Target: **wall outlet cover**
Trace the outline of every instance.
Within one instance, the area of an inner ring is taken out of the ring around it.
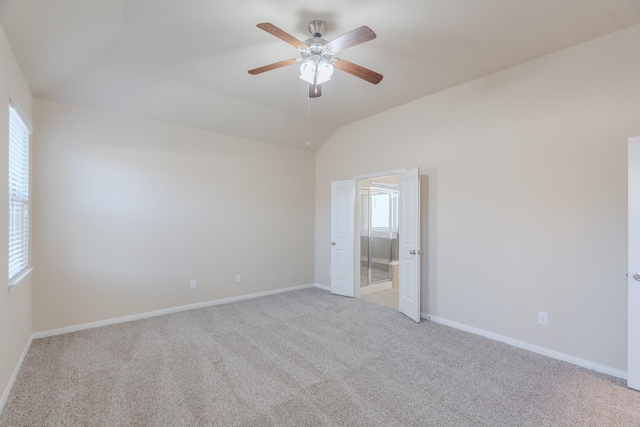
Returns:
[[[546,312],[539,311],[538,314],[538,323],[543,325],[547,325],[548,323],[548,313]]]

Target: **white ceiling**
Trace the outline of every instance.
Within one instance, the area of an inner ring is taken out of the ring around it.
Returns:
[[[327,0],[323,1],[291,0],[0,0],[0,21],[35,97],[97,107],[303,149],[309,139],[315,151],[338,127],[428,95],[640,22],[640,0]],[[303,41],[309,37],[307,23],[315,18],[327,21],[328,31],[322,36],[329,41],[364,24],[377,33],[377,39],[348,49],[336,55],[385,75],[383,81],[376,86],[339,71],[323,87],[323,97],[309,100],[307,84],[299,79],[296,65],[253,76],[247,70],[300,55],[294,47],[255,27],[260,22],[270,22]]]

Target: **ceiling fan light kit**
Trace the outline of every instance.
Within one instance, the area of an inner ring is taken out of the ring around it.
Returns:
[[[300,78],[310,84],[319,85],[331,79],[334,69],[333,65],[326,60],[313,58],[305,61],[301,64],[300,69],[301,74]]]
[[[315,20],[310,22],[308,28],[313,37],[302,42],[270,23],[260,23],[257,27],[275,36],[297,48],[300,52],[301,58],[286,60],[250,70],[250,74],[254,75],[293,64],[300,63],[300,78],[309,84],[309,98],[315,98],[321,96],[322,91],[320,85],[330,80],[336,68],[376,85],[382,80],[383,76],[371,70],[345,60],[334,58],[335,54],[347,48],[376,38],[375,33],[368,27],[362,26],[329,42],[321,37],[327,27],[325,21]]]

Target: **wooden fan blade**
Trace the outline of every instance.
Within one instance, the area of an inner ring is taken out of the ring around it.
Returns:
[[[256,75],[268,71],[294,64],[298,63],[300,61],[297,59],[289,59],[282,61],[278,62],[257,68],[248,71],[249,74]]]
[[[309,84],[309,98],[315,98],[320,97],[322,93],[321,86],[322,85],[317,85]]]
[[[261,23],[256,25],[257,27],[273,35],[290,44],[300,50],[304,50],[309,48],[306,44],[287,33],[274,25],[270,23]]]
[[[326,45],[328,49],[335,53],[339,52],[345,49],[365,42],[376,38],[376,34],[367,26],[362,26],[345,34],[333,40]]]
[[[373,84],[377,84],[383,79],[383,75],[382,75],[371,70],[353,63],[346,60],[340,59],[335,59],[333,63],[334,67],[340,70],[367,81]]]

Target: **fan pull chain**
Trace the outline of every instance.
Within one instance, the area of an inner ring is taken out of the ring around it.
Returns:
[[[307,149],[310,149],[310,103],[310,99],[307,95],[307,133],[308,137],[307,144]]]

